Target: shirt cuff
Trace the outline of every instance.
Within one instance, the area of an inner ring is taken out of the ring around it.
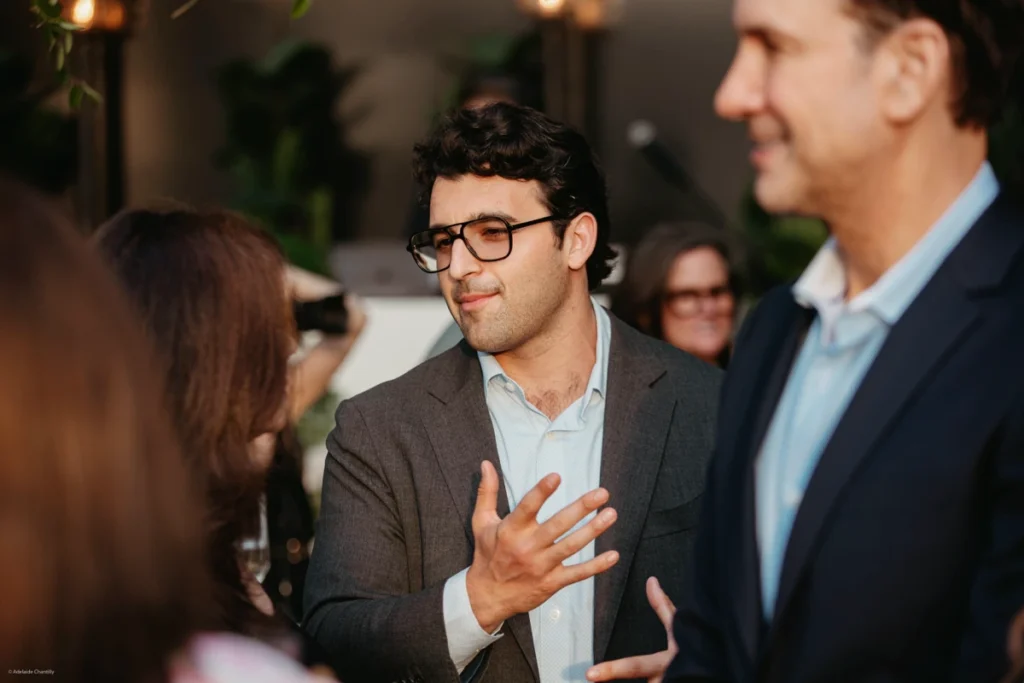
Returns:
[[[493,634],[489,634],[482,629],[471,607],[466,584],[467,568],[447,580],[443,592],[443,614],[450,658],[460,674],[479,652],[501,638],[500,630],[502,625],[499,625]]]

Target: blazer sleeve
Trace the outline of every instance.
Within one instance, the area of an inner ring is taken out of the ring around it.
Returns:
[[[1007,652],[1008,630],[1014,614],[1024,606],[1024,395],[1021,395],[1004,426],[1004,437],[988,462],[983,463],[984,470],[979,478],[982,483],[977,493],[988,526],[985,537],[986,549],[975,576],[971,591],[969,613],[962,641],[955,681],[980,683],[999,681],[1008,672],[1010,665]]]
[[[419,681],[456,683],[460,677],[448,653],[443,616],[443,583],[417,592],[410,592],[410,566],[396,499],[376,453],[372,433],[358,407],[351,402],[343,402],[336,413],[336,425],[329,436],[320,514],[305,590],[305,627],[326,651],[340,679],[348,683],[365,681],[409,683]]]
[[[665,683],[727,682],[731,679],[723,611],[728,607],[720,602],[722,591],[718,585],[723,573],[715,542],[720,507],[734,503],[737,497],[721,491],[727,475],[726,464],[716,449],[708,468],[697,535],[683,597],[674,618],[673,635],[679,649],[664,678]],[[734,344],[737,355],[742,353],[767,305],[763,302],[748,315]],[[720,396],[716,443],[720,442],[722,429],[735,429],[735,425],[725,424],[729,417],[722,409],[727,405],[734,372],[727,372]]]

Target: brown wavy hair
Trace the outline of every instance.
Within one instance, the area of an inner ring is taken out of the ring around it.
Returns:
[[[233,213],[172,208],[164,210],[128,210],[113,218],[96,233],[95,244],[114,270],[142,316],[164,366],[170,411],[184,448],[185,458],[207,499],[209,563],[221,590],[218,601],[224,628],[252,635],[261,620],[242,587],[234,546],[255,513],[265,474],[249,455],[249,444],[255,436],[280,429],[285,407],[289,357],[295,343],[294,321],[285,294],[284,258],[277,244],[266,232]]]
[[[82,237],[27,188],[0,179],[0,403],[0,584],[4,593],[0,619],[0,669],[52,670],[61,680],[76,682],[146,683],[165,680],[167,663],[193,633],[211,627],[210,588],[203,561],[200,504],[190,494],[188,478],[174,433],[166,419],[160,375],[126,298]]]

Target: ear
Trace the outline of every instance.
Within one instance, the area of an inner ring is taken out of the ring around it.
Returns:
[[[878,64],[882,81],[880,102],[884,115],[893,123],[907,123],[919,117],[933,104],[937,102],[943,107],[948,107],[952,82],[949,42],[942,28],[933,19],[909,19],[893,31],[879,47]]]
[[[584,269],[587,261],[595,249],[598,232],[597,220],[590,212],[584,212],[573,219],[567,227],[563,239],[563,252],[567,257],[569,267],[573,270],[579,270]]]

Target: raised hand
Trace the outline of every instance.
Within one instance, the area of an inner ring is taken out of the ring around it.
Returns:
[[[608,492],[601,487],[589,492],[561,510],[541,525],[536,519],[544,503],[560,485],[558,474],[549,474],[524,496],[515,509],[502,520],[497,513],[499,482],[496,470],[488,460],[481,464],[481,479],[472,521],[475,544],[474,558],[465,578],[471,607],[482,629],[492,634],[503,621],[517,614],[528,612],[544,602],[563,587],[586,579],[612,567],[619,559],[618,552],[610,551],[583,563],[567,566],[562,564],[610,527],[618,517],[614,509],[606,508],[580,529],[558,541],[581,520],[608,501]]]
[[[666,650],[654,654],[637,656],[601,663],[590,668],[587,672],[587,679],[592,682],[640,678],[647,678],[649,683],[660,683],[668,667],[678,650],[672,631],[672,624],[676,609],[674,605],[663,590],[655,577],[650,577],[647,582],[646,589],[649,602],[659,617],[666,629],[668,646]]]

